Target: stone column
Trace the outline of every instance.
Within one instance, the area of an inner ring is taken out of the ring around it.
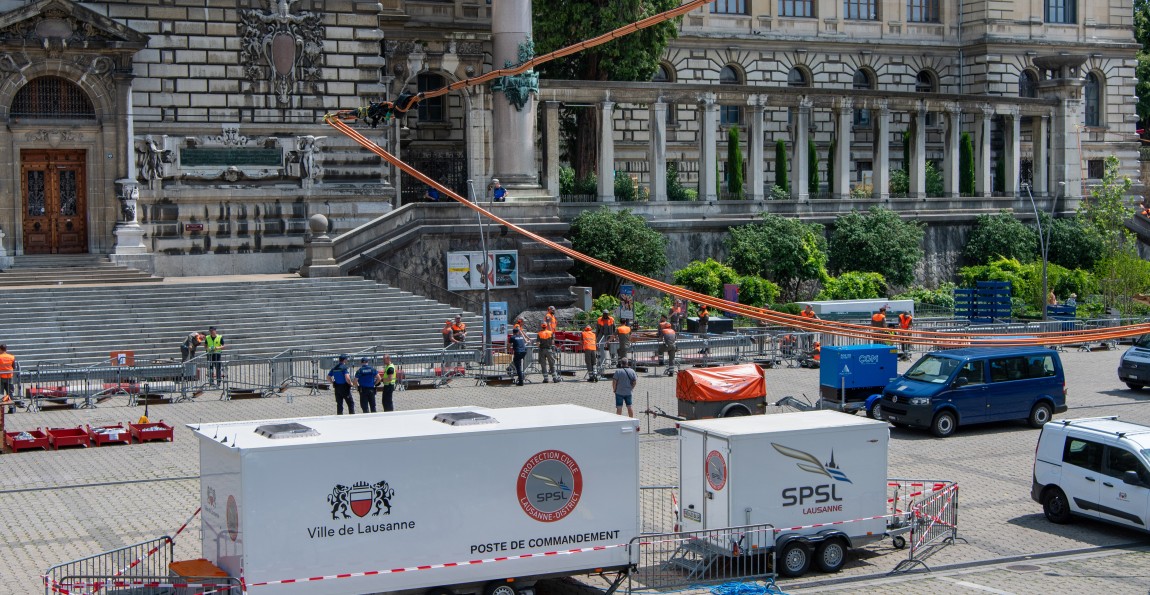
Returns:
[[[536,100],[528,93],[523,107],[513,105],[505,93],[493,93],[493,140],[494,174],[505,188],[538,188],[538,175],[535,152],[536,140]],[[530,0],[500,0],[492,4],[491,28],[493,43],[493,54],[492,61],[494,68],[503,68],[508,64],[520,64],[520,46],[530,39],[532,28]]]
[[[1021,138],[1020,123],[1020,109],[1016,106],[1011,106],[1007,113],[1004,135],[1005,158],[1005,177],[1004,190],[1007,196],[1013,197],[1018,195],[1019,189],[1020,167],[1020,142]]]
[[[946,118],[946,125],[944,143],[944,163],[943,167],[944,187],[944,195],[948,198],[956,198],[960,196],[960,181],[961,149],[960,145],[961,133],[961,110],[957,104],[952,103],[947,105],[945,114]]]
[[[876,108],[871,110],[874,121],[874,147],[872,179],[874,197],[883,200],[889,200],[889,175],[890,161],[889,157],[890,123],[890,110],[885,100],[880,100]]]
[[[762,201],[766,199],[765,190],[766,184],[764,138],[765,134],[765,105],[764,107],[765,97],[760,96],[754,98],[750,107],[750,124],[748,138],[749,199],[755,201]]]
[[[843,199],[850,199],[850,184],[851,162],[850,164],[853,118],[853,100],[848,97],[837,99],[837,105],[835,109],[836,131],[834,170],[834,187],[829,189],[836,198]]]
[[[810,124],[812,102],[807,97],[802,97],[796,110],[797,114],[793,120],[794,126],[792,137],[793,142],[791,160],[792,165],[791,190],[792,197],[797,197],[801,203],[809,200],[808,174],[810,165],[808,159],[809,128]]]
[[[667,201],[666,128],[668,105],[660,99],[651,105],[649,129],[650,148],[648,157],[649,161],[650,183],[650,201]]]
[[[707,94],[700,100],[701,121],[700,146],[699,183],[698,198],[703,201],[714,201],[718,199],[717,192],[717,131],[719,119],[719,107],[715,100],[714,94]]]
[[[1032,191],[1035,196],[1046,195],[1050,190],[1048,161],[1049,157],[1049,139],[1048,135],[1050,124],[1050,115],[1045,114],[1041,116],[1035,116],[1031,117],[1033,152],[1032,175]]]
[[[559,101],[547,101],[542,103],[544,108],[544,134],[545,150],[544,154],[545,172],[545,184],[548,195],[558,200],[560,190],[559,176],[560,166],[559,161],[560,151]]]
[[[333,277],[340,276],[340,269],[334,258],[334,244],[330,237],[325,234],[329,223],[327,218],[322,214],[316,213],[309,218],[308,225],[311,236],[305,246],[304,263],[299,272],[301,277]]]
[[[1083,196],[1082,159],[1079,143],[1079,126],[1082,116],[1082,92],[1085,82],[1077,76],[1081,66],[1088,57],[1084,55],[1059,55],[1055,56],[1038,56],[1033,59],[1034,64],[1045,71],[1053,72],[1053,79],[1039,82],[1039,89],[1044,98],[1058,100],[1051,126],[1051,164],[1054,183],[1066,185],[1060,190],[1055,186],[1056,196],[1077,199]]]
[[[123,111],[125,124],[123,153],[125,177],[115,182],[120,186],[120,214],[113,232],[117,239],[113,255],[143,255],[149,252],[143,240],[144,230],[139,224],[138,211],[139,192],[138,188],[134,131],[133,95],[132,84],[133,74],[116,74],[114,77],[119,105]]]
[[[926,118],[927,112],[923,102],[919,101],[916,109],[912,116],[911,138],[909,143],[910,155],[903,158],[909,160],[907,166],[909,173],[909,179],[908,196],[915,198],[926,198],[926,146],[925,142],[926,136]]]
[[[983,197],[990,197],[992,193],[991,142],[991,128],[993,113],[992,108],[987,104],[982,104],[977,115],[976,131],[977,135],[977,148],[975,156],[975,195]]]
[[[615,166],[614,161],[613,107],[614,103],[610,101],[605,101],[600,104],[600,139],[598,173],[598,201],[603,202],[615,202],[614,185]]]

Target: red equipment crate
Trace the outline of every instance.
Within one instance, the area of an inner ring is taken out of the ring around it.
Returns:
[[[56,451],[62,446],[73,446],[77,445],[85,447],[89,447],[89,435],[83,426],[79,426],[74,428],[47,428],[47,434],[49,443]]]
[[[129,423],[128,425],[131,436],[135,438],[139,443],[162,440],[167,441],[174,441],[174,428],[161,420],[160,422],[142,423]]]
[[[87,425],[87,433],[92,443],[98,446],[111,443],[118,443],[131,444],[132,436],[127,429],[121,424],[94,427]]]
[[[27,388],[27,394],[29,397],[52,398],[60,398],[68,396],[67,386],[62,386],[46,387],[33,387]]]
[[[49,447],[49,441],[47,435],[42,431],[38,429],[34,430],[5,432],[4,437],[4,443],[10,451],[15,452],[22,450],[41,448],[47,450]],[[24,432],[32,437],[26,439],[16,438]]]

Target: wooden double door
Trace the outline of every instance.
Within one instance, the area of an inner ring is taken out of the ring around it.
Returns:
[[[86,152],[82,150],[35,150],[21,150],[21,169],[23,217],[23,245],[25,254],[57,254],[84,253],[88,251],[87,210],[85,188]]]

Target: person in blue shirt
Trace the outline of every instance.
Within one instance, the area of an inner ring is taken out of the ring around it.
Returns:
[[[355,373],[354,380],[359,392],[361,410],[365,413],[374,413],[377,411],[376,402],[376,388],[377,380],[380,374],[375,368],[371,366],[367,357],[361,358],[361,366]]]
[[[492,188],[492,197],[494,202],[506,202],[506,189],[504,189],[498,179],[493,178],[491,182]]]
[[[523,386],[524,382],[523,361],[527,352],[527,342],[519,328],[514,328],[511,340],[511,345],[513,352],[513,364],[515,372],[517,376],[517,386]]]
[[[433,202],[438,202],[440,199],[440,195],[438,190],[433,187],[429,186],[428,187],[425,193],[425,200]]]
[[[337,404],[337,415],[343,415],[344,404],[346,403],[349,414],[355,414],[354,403],[351,397],[351,392],[352,380],[347,363],[349,355],[341,355],[338,359],[338,363],[327,373],[332,382]]]

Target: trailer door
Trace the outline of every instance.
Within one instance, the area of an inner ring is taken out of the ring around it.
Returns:
[[[705,529],[723,528],[742,523],[732,523],[730,516],[729,488],[730,482],[730,452],[729,443],[726,438],[706,434],[704,442],[704,483],[703,487]]]

